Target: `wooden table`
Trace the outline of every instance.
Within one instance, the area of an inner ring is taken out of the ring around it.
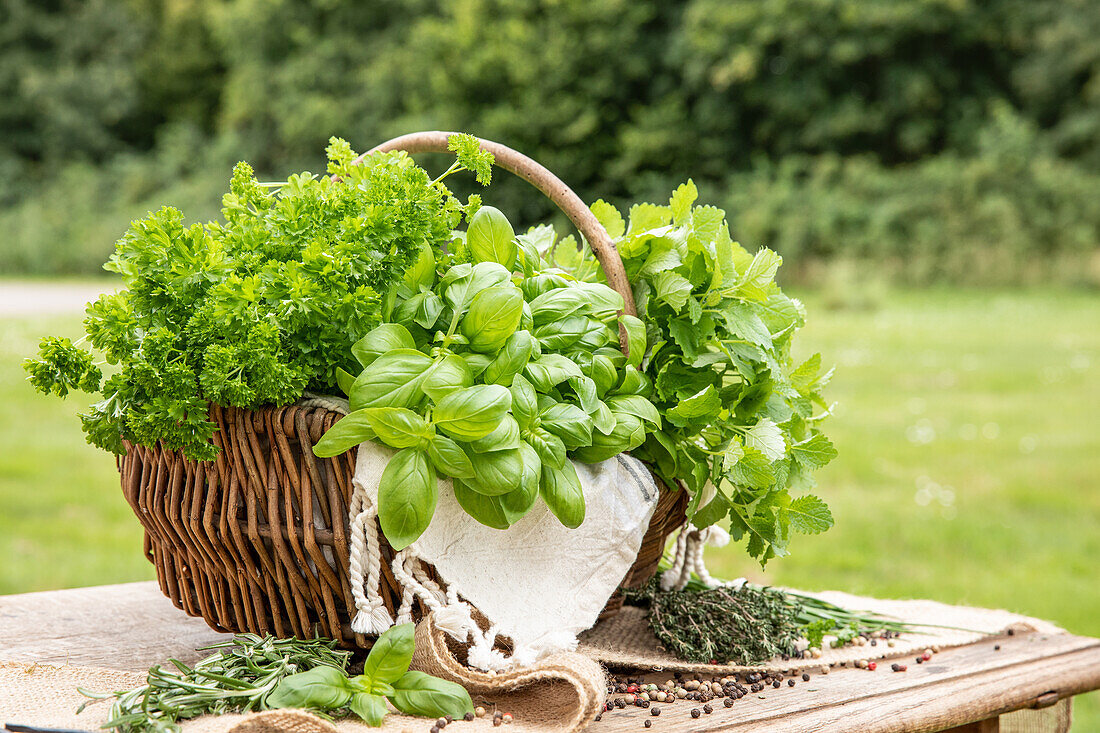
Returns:
[[[664,708],[652,731],[710,731],[734,729],[740,733],[822,731],[873,733],[920,733],[945,730],[991,733],[1000,729],[997,717],[1016,710],[1047,707],[1067,697],[1100,688],[1100,639],[1029,632],[995,637],[969,646],[943,651],[921,666],[909,659],[907,672],[891,672],[889,661],[881,662],[875,672],[850,668],[834,668],[828,675],[812,674],[810,681],[746,696],[727,709],[719,705],[713,713],[693,720],[688,713],[695,704],[681,702]],[[17,595],[0,597],[0,659],[7,661],[46,662],[141,671],[172,656],[190,662],[203,656],[193,650],[228,638],[178,610],[149,582]],[[632,707],[607,713],[593,731],[639,731],[651,711]],[[670,674],[649,675],[651,681],[664,681]]]

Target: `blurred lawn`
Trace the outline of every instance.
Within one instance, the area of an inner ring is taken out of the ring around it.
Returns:
[[[841,456],[821,474],[821,494],[833,507],[838,526],[823,536],[796,539],[792,557],[775,561],[764,574],[735,548],[708,552],[710,570],[721,577],[740,576],[809,589],[832,588],[887,597],[929,597],[944,601],[1003,608],[1050,619],[1079,634],[1100,635],[1100,294],[1052,292],[1025,293],[926,291],[891,294],[877,311],[827,311],[815,295],[806,297],[811,318],[797,345],[804,356],[819,350],[838,371],[828,395],[840,403],[827,428]],[[79,336],[79,318],[0,319],[0,590],[0,594],[152,578],[152,567],[141,557],[141,533],[120,493],[113,458],[84,444],[74,412],[85,401],[71,397],[65,402],[36,396],[23,381],[19,364],[45,332]],[[1100,701],[1094,695],[1078,698],[1075,730],[1100,730]]]

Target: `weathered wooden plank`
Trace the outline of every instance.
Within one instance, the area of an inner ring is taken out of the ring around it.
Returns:
[[[161,593],[155,582],[146,582],[24,594],[0,597],[0,660],[60,663],[140,672],[171,657],[190,663],[205,655],[194,649],[227,639],[229,635],[214,631],[201,619],[189,617]]]

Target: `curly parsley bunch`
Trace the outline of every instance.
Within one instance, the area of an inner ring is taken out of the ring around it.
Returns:
[[[337,370],[354,365],[351,346],[381,321],[382,297],[424,250],[438,251],[461,220],[464,208],[440,181],[451,172],[466,168],[487,184],[492,160],[470,136],[454,136],[452,146],[459,159],[442,177],[433,180],[403,152],[376,154],[355,165],[355,154],[345,141],[333,138],[327,150],[329,177],[302,173],[277,186],[259,183],[246,163],[237,164],[223,202],[223,221],[186,225],[181,212],[168,206],[133,223],[104,267],[124,277],[125,289],[88,304],[85,321],[86,341],[118,370],[103,383],[90,352],[64,339],[44,338],[37,358],[25,361],[28,378],[39,391],[63,396],[72,388],[103,395],[81,419],[89,442],[115,453],[123,453],[123,439],[146,445],[160,444],[198,460],[214,459],[218,449],[210,442],[216,426],[208,419],[209,403],[250,408],[296,401],[304,390],[335,391]]]

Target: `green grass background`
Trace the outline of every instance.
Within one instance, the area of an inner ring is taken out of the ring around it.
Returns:
[[[804,357],[818,350],[838,369],[828,396],[839,403],[827,429],[841,456],[821,473],[820,494],[831,504],[838,524],[826,534],[796,540],[790,557],[775,561],[763,572],[735,548],[708,551],[708,566],[717,576],[750,578],[813,590],[830,588],[886,597],[916,597],[1008,609],[1053,620],[1075,633],[1100,636],[1100,329],[1100,294],[1060,292],[929,291],[889,293],[876,308],[828,310],[821,295],[806,294],[810,317],[797,346]],[[142,558],[140,528],[121,497],[113,458],[84,444],[74,412],[86,403],[79,395],[64,402],[35,395],[23,379],[19,364],[44,333],[79,336],[79,317],[0,319],[0,594],[149,579],[153,568]],[[1100,730],[1100,702],[1095,694],[1077,698],[1075,731]]]

